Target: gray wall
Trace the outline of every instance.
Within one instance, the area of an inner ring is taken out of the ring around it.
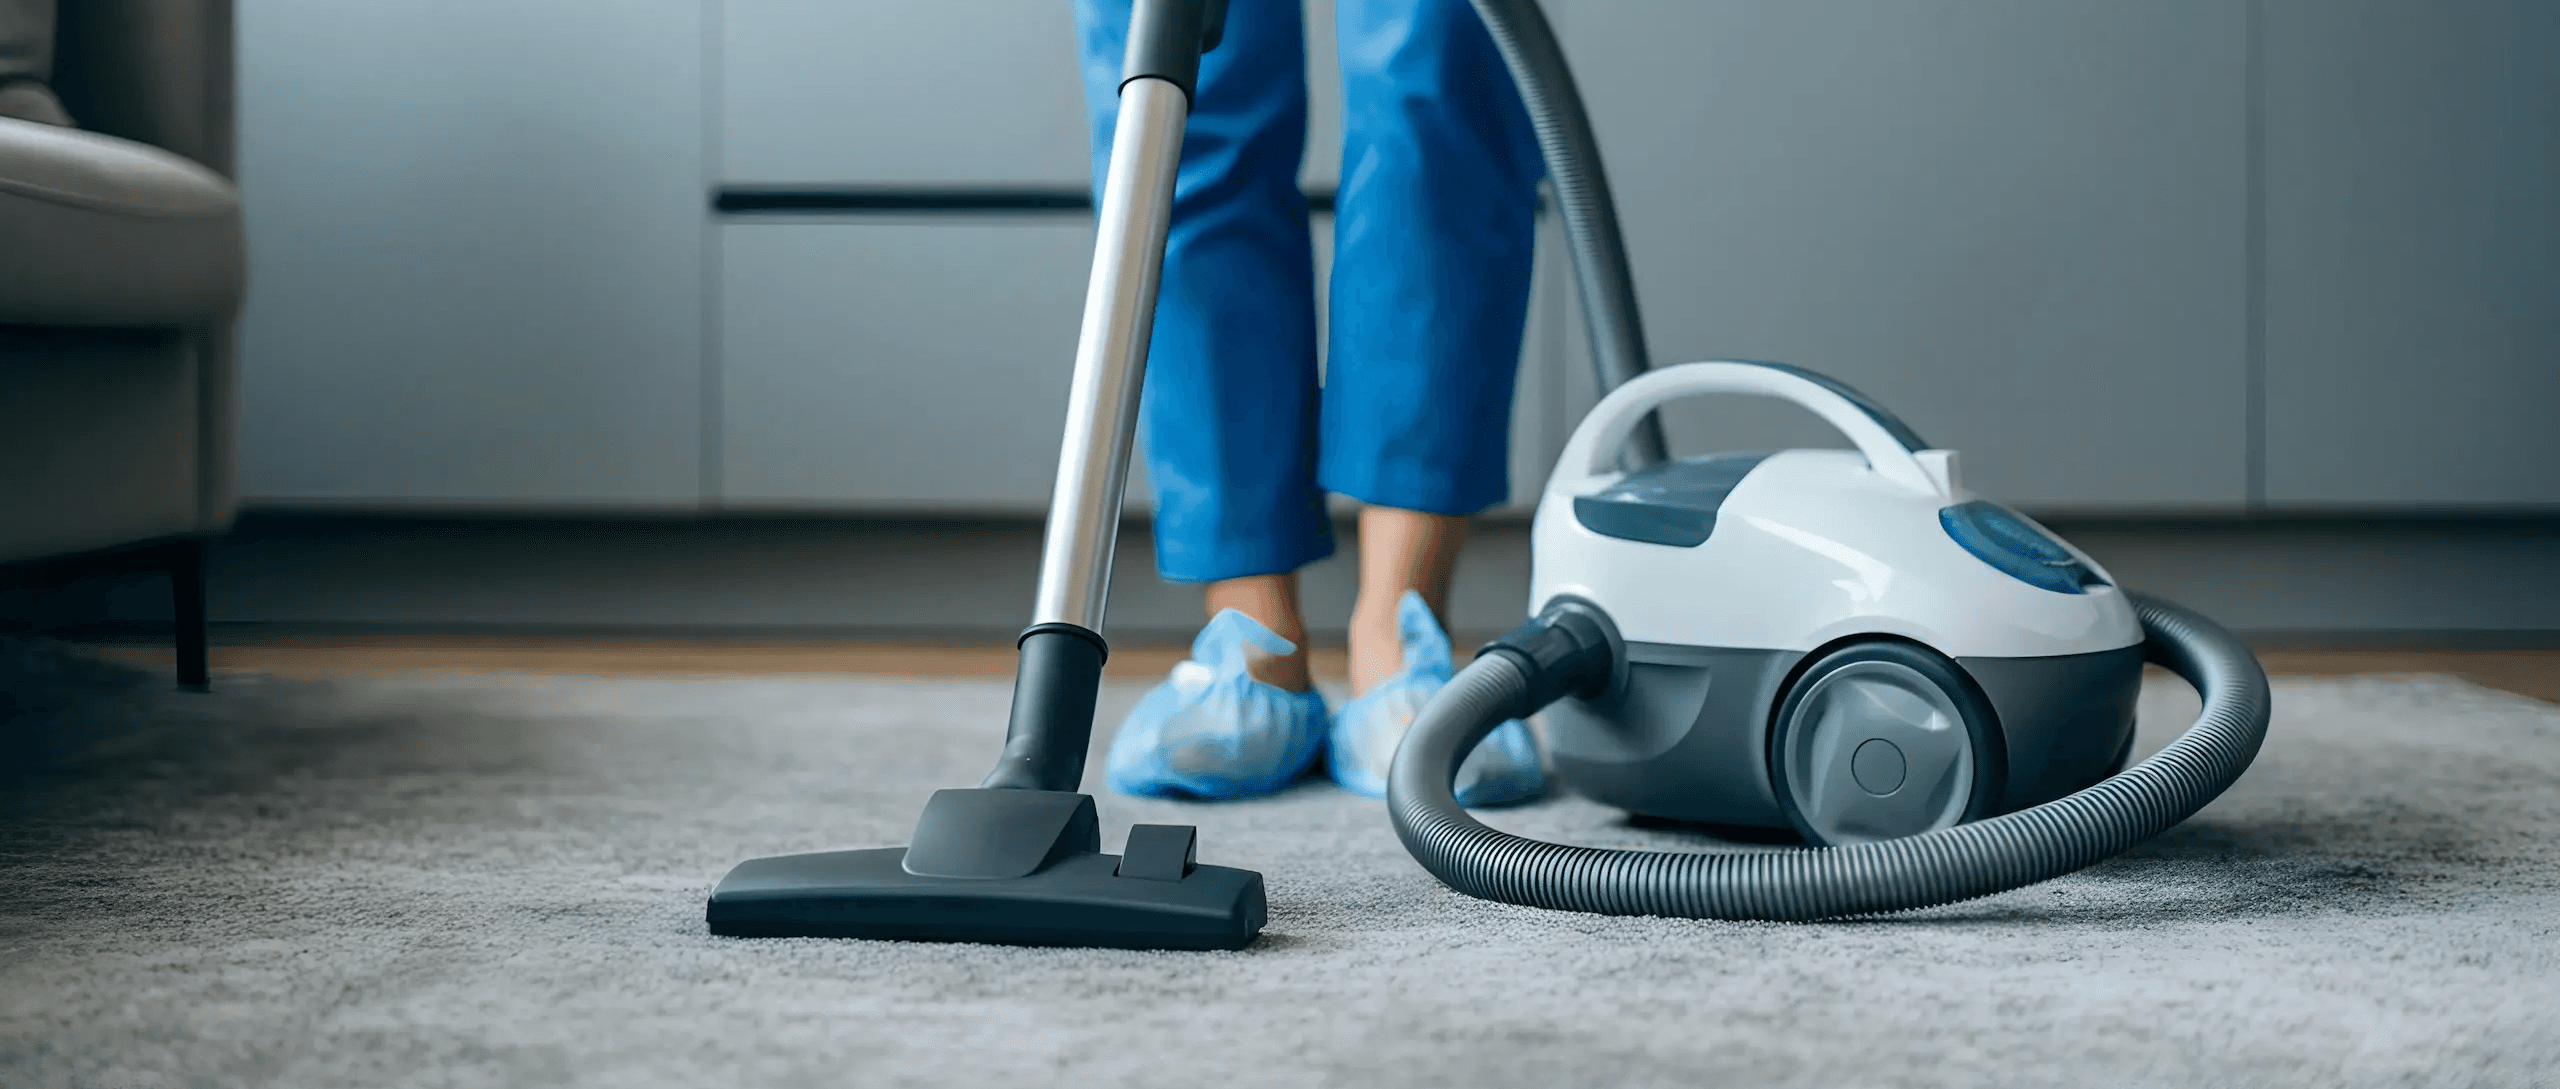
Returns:
[[[1781,359],[1825,371],[1878,398],[1933,442],[1960,450],[1972,486],[2039,508],[2237,509],[2246,500],[2246,46],[2244,6],[2224,0],[2026,0],[2010,3],[1611,2],[1573,4],[1565,26],[1621,199],[1656,360]],[[1749,448],[1803,440],[1748,402],[1682,413],[1672,436],[1690,448]]]
[[[2560,507],[2560,440],[2543,420],[2560,398],[2560,72],[2560,6],[2480,0],[1910,0],[1558,0],[1550,5],[1579,66],[1622,197],[1658,359],[1776,357],[1830,371],[1868,390],[1964,459],[1973,484],[2048,513],[2550,511]],[[433,5],[260,0],[241,13],[242,170],[253,232],[242,457],[247,497],[269,507],[1035,511],[1046,493],[1088,228],[1079,217],[721,219],[707,205],[719,184],[1083,185],[1083,132],[1065,4],[1056,0],[818,3],[801,0],[461,0]],[[1530,485],[1592,394],[1570,300],[1549,255],[1524,352],[1519,467]],[[1673,434],[1685,450],[1828,439],[1762,405],[1682,411]],[[1339,127],[1326,69],[1307,181],[1329,184]],[[1314,56],[1329,54],[1329,5],[1313,3]],[[962,52],[990,59],[968,80],[947,68]]]
[[[2539,0],[2412,3],[2389,0],[2269,0],[2265,8],[2265,498],[2271,506],[2430,508],[2560,504],[2560,217],[2560,5]]]

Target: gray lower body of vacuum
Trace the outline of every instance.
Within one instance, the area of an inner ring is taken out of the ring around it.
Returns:
[[[1628,642],[1624,678],[1600,699],[1561,698],[1545,710],[1547,740],[1558,777],[1576,793],[1635,815],[1699,823],[1766,828],[1789,827],[1769,776],[1773,719],[1809,652]],[[1990,751],[1975,754],[2000,787],[1975,819],[2021,809],[2070,794],[2119,770],[2130,750],[2144,649],[2138,644],[2110,651],[2045,657],[1954,659],[1993,708]]]

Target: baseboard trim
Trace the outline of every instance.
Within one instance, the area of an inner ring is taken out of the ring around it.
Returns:
[[[1041,531],[1037,519],[937,516],[855,519],[802,517],[491,517],[254,513],[211,548],[211,610],[220,640],[255,632],[548,632],[669,638],[843,638],[969,642],[1010,637],[1029,616]],[[2048,523],[2095,556],[2122,582],[2199,609],[2264,646],[2543,647],[2560,641],[2560,518],[2326,517],[2232,519],[2049,518]],[[0,590],[0,623],[37,627],[167,623],[166,591],[155,579],[105,576],[62,589]],[[1491,521],[1479,526],[1462,561],[1450,608],[1460,631],[1500,632],[1524,611],[1529,559],[1524,523]],[[1148,527],[1125,524],[1108,620],[1112,639],[1136,642],[1184,641],[1201,620],[1199,590],[1154,578]],[[1319,641],[1339,639],[1357,580],[1347,551],[1356,527],[1343,525],[1343,552],[1300,573],[1309,621]]]

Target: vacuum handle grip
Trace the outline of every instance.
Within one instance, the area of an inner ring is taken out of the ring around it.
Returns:
[[[1706,361],[1657,369],[1627,382],[1602,399],[1569,439],[1548,490],[1581,495],[1614,471],[1618,454],[1642,419],[1670,401],[1713,394],[1737,394],[1776,397],[1810,409],[1850,439],[1878,474],[1923,492],[1951,496],[1955,487],[1952,452],[1932,449],[1898,419],[1845,385],[1814,373],[1786,365],[1738,361]]]
[[[1132,9],[1121,86],[1140,78],[1162,79],[1180,88],[1187,99],[1195,99],[1200,56],[1215,47],[1221,38],[1228,0],[1137,0]]]

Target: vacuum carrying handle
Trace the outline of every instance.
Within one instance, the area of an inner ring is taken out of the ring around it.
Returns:
[[[1642,420],[1664,404],[1683,398],[1720,393],[1768,396],[1790,401],[1813,411],[1851,440],[1877,474],[1921,491],[1950,497],[1955,486],[1952,452],[1930,449],[1908,426],[1854,390],[1823,376],[1782,364],[1712,360],[1653,370],[1615,389],[1596,406],[1567,442],[1548,490],[1581,494],[1612,472],[1621,449]]]
[[[1103,620],[1173,201],[1183,132],[1202,52],[1220,38],[1226,0],[1137,0],[1133,8],[1117,119],[1098,211],[1098,233],[1077,349],[1055,485],[1049,507],[1033,621],[1022,637],[1012,712],[1004,754],[982,786],[1074,792],[1082,777],[1104,656]]]

